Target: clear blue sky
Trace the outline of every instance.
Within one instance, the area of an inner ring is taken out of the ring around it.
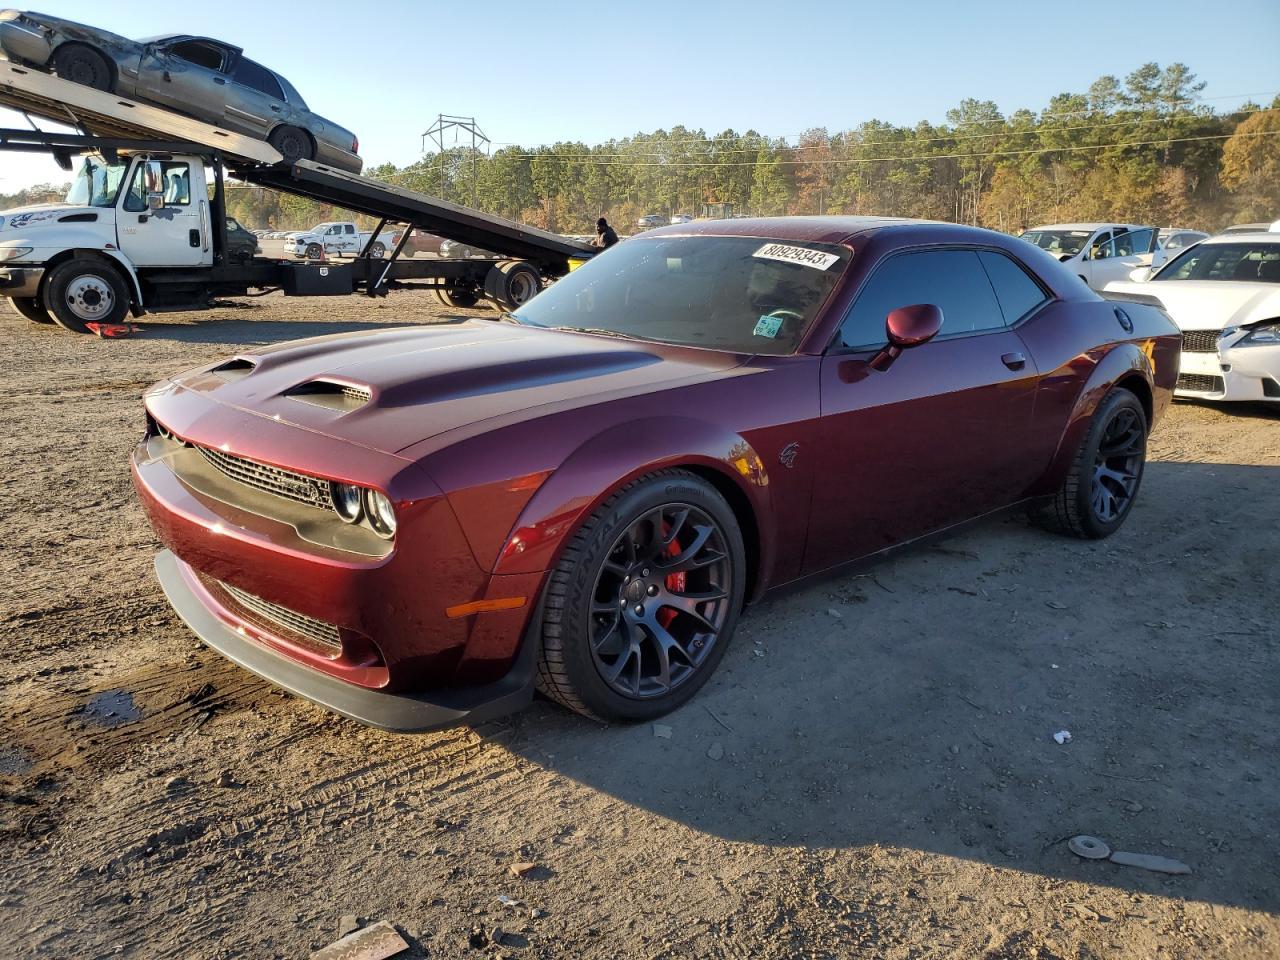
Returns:
[[[1145,61],[1184,62],[1206,82],[1206,102],[1220,110],[1241,101],[1221,96],[1280,92],[1280,0],[1101,2],[1038,3],[1033,0],[908,0],[894,3],[835,0],[816,5],[776,0],[544,3],[482,0],[465,3],[312,0],[293,4],[223,0],[215,4],[160,4],[38,0],[44,11],[132,36],[190,32],[227,40],[290,78],[315,110],[358,132],[367,164],[412,162],[420,153],[421,135],[438,112],[474,115],[494,142],[533,145],[563,140],[597,141],[682,124],[714,134],[726,128],[792,136],[813,125],[843,130],[871,117],[896,123],[941,122],[947,110],[966,97],[994,100],[1003,110],[1042,109],[1054,93],[1082,91],[1101,74],[1124,75]],[[49,161],[0,154],[0,192],[41,181],[66,179]],[[0,125],[20,125],[20,118],[0,109]]]

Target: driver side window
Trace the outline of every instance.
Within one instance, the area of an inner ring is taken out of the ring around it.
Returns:
[[[877,350],[886,343],[885,322],[889,312],[903,306],[928,303],[940,307],[944,316],[938,339],[1005,327],[1004,317],[977,252],[973,250],[950,249],[920,251],[894,255],[878,267],[859,293],[840,329],[839,347],[852,350]]]

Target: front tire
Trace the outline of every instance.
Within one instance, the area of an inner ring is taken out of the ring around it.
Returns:
[[[1136,395],[1118,386],[1106,395],[1096,410],[1062,486],[1045,509],[1042,518],[1051,529],[1080,538],[1100,539],[1111,535],[1122,526],[1134,503],[1144,473],[1148,424],[1144,408]]]
[[[537,684],[542,692],[570,709],[597,720],[644,721],[664,715],[691,699],[715,670],[730,643],[743,602],[746,566],[743,538],[732,509],[711,483],[683,470],[665,470],[637,479],[608,498],[574,534],[546,586]]]
[[[31,322],[39,324],[53,324],[54,320],[39,298],[11,298],[10,302],[16,311]]]
[[[379,242],[375,242],[369,250],[369,256],[373,259],[382,259],[385,255],[386,249],[383,243]]]
[[[444,305],[455,308],[470,308],[475,307],[479,299],[478,295],[473,291],[461,288],[436,287],[435,290],[437,299]]]
[[[121,275],[106,261],[97,258],[79,257],[60,264],[49,273],[45,293],[46,301],[55,321],[64,328],[74,332],[88,333],[87,323],[117,324],[122,322],[129,308],[129,292]]]
[[[53,70],[58,77],[105,92],[111,92],[113,85],[113,74],[110,64],[104,56],[92,48],[81,44],[66,44],[58,48],[52,59]]]

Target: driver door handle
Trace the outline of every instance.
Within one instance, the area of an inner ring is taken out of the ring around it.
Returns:
[[[213,82],[220,85],[225,85],[226,81],[223,77],[214,77]]]
[[[1019,352],[1014,352],[1002,355],[1001,359],[1005,366],[1012,370],[1021,370],[1025,365],[1025,358],[1023,354]]]

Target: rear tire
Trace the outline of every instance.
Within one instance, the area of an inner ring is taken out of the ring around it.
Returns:
[[[88,333],[87,323],[117,324],[124,320],[130,305],[129,291],[124,280],[112,265],[99,258],[79,257],[57,265],[49,274],[45,291],[46,301],[55,321],[64,328],[77,333]]]
[[[113,73],[107,58],[91,47],[81,44],[64,44],[53,54],[52,63],[54,71],[58,77],[105,92],[110,92],[114,85]]]
[[[533,265],[525,261],[507,260],[495,264],[487,273],[485,279],[485,293],[487,298],[508,310],[515,310],[534,297],[541,289],[541,275]]]
[[[704,479],[682,470],[663,470],[635,480],[608,498],[573,535],[546,584],[537,684],[541,692],[577,713],[599,720],[642,721],[662,716],[689,701],[712,675],[727,650],[743,603],[746,567],[743,539],[734,513],[719,492]]]
[[[437,287],[435,292],[438,300],[444,305],[457,308],[470,308],[476,305],[479,298],[474,292],[456,288]]]
[[[385,246],[380,242],[375,242],[370,249],[369,256],[373,259],[381,259],[385,256],[386,250]]]
[[[296,127],[288,126],[280,126],[271,132],[268,138],[268,143],[280,153],[285,164],[291,165],[300,160],[312,160],[314,155],[314,149],[311,139],[306,132]]]
[[[1100,539],[1111,535],[1122,526],[1136,498],[1145,466],[1147,427],[1145,410],[1136,395],[1121,387],[1112,389],[1098,406],[1061,487],[1039,516],[1043,524],[1057,532],[1086,539]]]
[[[38,298],[11,298],[10,302],[15,311],[33,323],[42,324],[54,324],[54,319],[49,312]]]

